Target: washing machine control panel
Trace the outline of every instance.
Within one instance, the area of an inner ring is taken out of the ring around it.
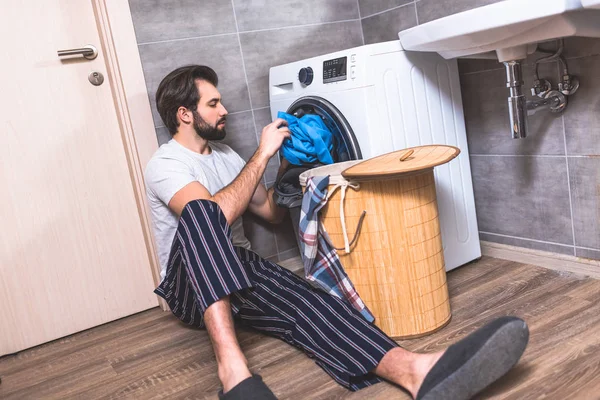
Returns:
[[[347,57],[341,57],[336,59],[326,60],[323,63],[323,83],[329,83],[346,80],[347,78]]]

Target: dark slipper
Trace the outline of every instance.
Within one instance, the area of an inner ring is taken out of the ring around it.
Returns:
[[[226,393],[224,395],[221,390],[218,394],[219,399],[224,400],[278,400],[273,393],[262,380],[260,375],[255,374],[250,377],[242,381]]]
[[[427,400],[450,399],[454,400],[469,399],[505,374],[517,363],[524,351],[528,342],[529,332],[527,325],[524,320],[514,317],[503,317],[495,320],[448,348],[426,376],[415,400]]]

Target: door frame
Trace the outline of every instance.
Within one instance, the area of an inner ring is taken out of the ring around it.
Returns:
[[[155,285],[160,284],[160,268],[152,229],[143,173],[145,167],[158,147],[154,124],[135,33],[130,9],[128,1],[120,0],[92,0],[100,41],[100,46],[105,56],[108,81],[111,86],[117,117],[121,128],[123,145],[127,159],[131,179],[133,186],[141,224],[145,240]],[[165,310],[169,309],[165,302],[159,297],[160,306]]]

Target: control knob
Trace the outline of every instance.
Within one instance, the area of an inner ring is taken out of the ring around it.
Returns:
[[[314,74],[313,69],[310,67],[305,67],[300,69],[298,76],[298,78],[301,84],[307,86],[311,84],[313,80]]]

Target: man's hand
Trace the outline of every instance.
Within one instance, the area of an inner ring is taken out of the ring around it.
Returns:
[[[278,118],[263,128],[259,145],[258,150],[268,158],[270,158],[277,153],[283,142],[283,141],[291,136],[289,129],[285,120]]]

